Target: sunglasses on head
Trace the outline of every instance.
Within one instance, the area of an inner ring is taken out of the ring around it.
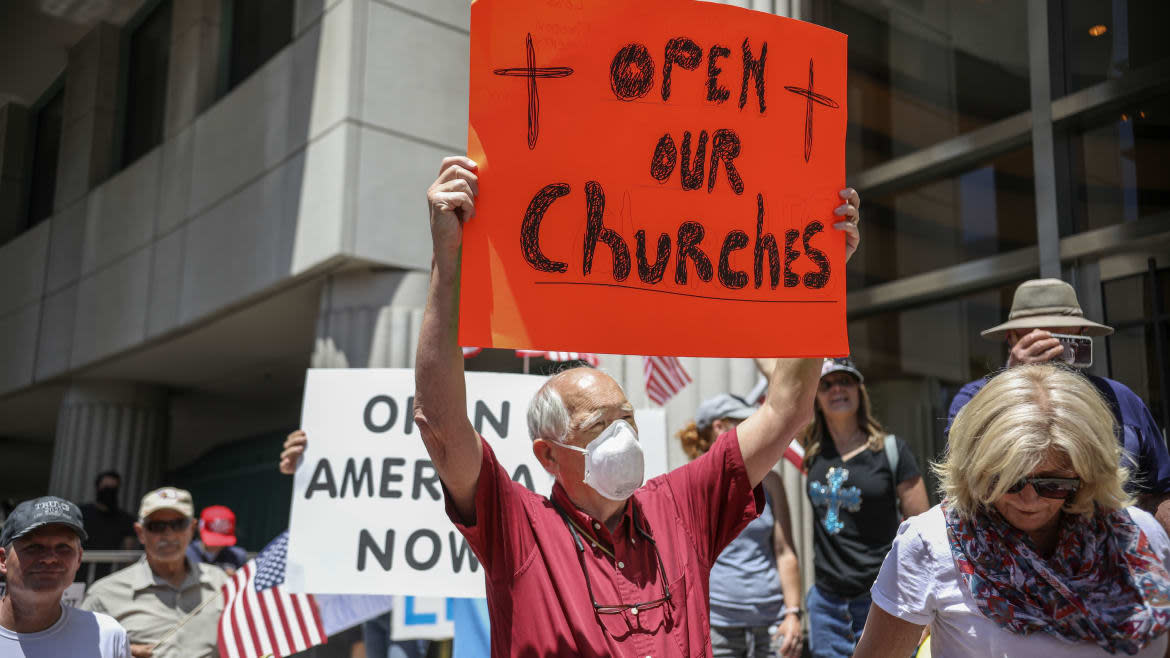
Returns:
[[[176,532],[181,532],[187,529],[191,523],[191,519],[187,518],[179,518],[168,521],[162,520],[148,520],[143,523],[143,527],[149,532],[155,534],[163,534],[168,528]]]
[[[1014,494],[1021,492],[1027,484],[1031,484],[1037,495],[1044,498],[1065,500],[1075,495],[1083,483],[1080,478],[1051,477],[1024,477],[1007,489],[1007,493]]]

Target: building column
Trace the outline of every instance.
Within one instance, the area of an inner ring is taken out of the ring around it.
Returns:
[[[182,131],[205,109],[215,102],[220,62],[221,10],[223,3],[219,0],[184,0],[173,4],[170,54],[168,66],[167,93],[164,128],[164,141]]]
[[[55,212],[66,209],[114,172],[118,164],[115,160],[118,152],[115,141],[120,49],[119,29],[107,23],[100,23],[68,50],[60,151],[54,203]]]
[[[312,367],[323,368],[355,367],[366,368],[413,367],[416,348],[429,279],[429,273],[405,270],[384,270],[349,272],[329,276],[322,290],[316,337],[311,363]]]
[[[161,485],[169,427],[169,410],[166,390],[155,386],[115,381],[76,382],[65,395],[58,417],[49,487],[50,493],[80,503],[93,500],[95,475],[106,470],[117,470],[122,477],[120,506],[134,513],[144,492]]]
[[[30,130],[30,114],[29,109],[11,101],[0,106],[0,245],[24,231],[27,225],[27,207],[25,201],[25,191],[28,185],[28,157]]]

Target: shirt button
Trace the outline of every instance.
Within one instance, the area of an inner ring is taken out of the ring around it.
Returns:
[[[595,530],[599,530],[601,526],[600,525],[599,523],[595,522],[594,521],[593,526]]]
[[[619,561],[616,565],[620,568],[619,569],[624,568],[624,562]]]

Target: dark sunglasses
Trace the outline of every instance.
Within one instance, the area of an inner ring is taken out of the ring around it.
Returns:
[[[1072,497],[1078,492],[1082,484],[1081,478],[1045,477],[1024,477],[1007,489],[1007,493],[1014,494],[1021,492],[1027,484],[1031,484],[1038,495],[1045,498],[1064,500]]]
[[[191,519],[187,518],[179,518],[168,521],[156,520],[145,521],[142,526],[149,532],[155,534],[163,534],[168,528],[176,532],[181,532],[187,529],[191,523]]]
[[[858,382],[856,378],[850,375],[846,374],[838,377],[829,378],[828,376],[820,381],[818,389],[822,392],[826,392],[832,389],[834,385],[839,385],[846,388],[853,388],[858,386]]]

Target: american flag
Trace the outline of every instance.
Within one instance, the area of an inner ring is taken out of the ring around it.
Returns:
[[[257,556],[242,567],[223,587],[225,602],[218,629],[220,658],[259,658],[270,654],[278,658],[296,653],[326,642],[327,638],[315,598],[312,594],[289,594],[280,587],[284,582],[289,533],[285,531],[266,546]]]
[[[804,464],[805,451],[798,439],[794,438],[789,444],[784,454],[784,458],[792,464],[802,473],[807,473]]]
[[[516,355],[521,358],[525,357],[544,358],[548,360],[561,362],[568,361],[584,361],[595,367],[599,365],[600,361],[598,355],[594,353],[562,352],[556,351],[523,350],[516,350]]]
[[[644,382],[648,395],[652,401],[661,406],[688,385],[692,380],[683,367],[677,357],[647,356],[644,360]]]

